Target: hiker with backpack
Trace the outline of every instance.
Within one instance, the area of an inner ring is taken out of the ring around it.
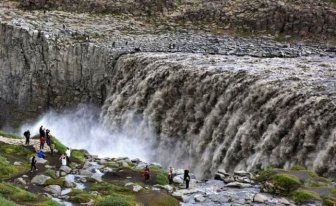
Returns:
[[[28,130],[23,133],[26,139],[26,140],[25,144],[28,145],[29,145],[30,139],[30,131]]]
[[[33,168],[35,170],[37,170],[36,165],[36,161],[37,163],[35,156],[34,154],[31,160],[31,172],[33,172]]]

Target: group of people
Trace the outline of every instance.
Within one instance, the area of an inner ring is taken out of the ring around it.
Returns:
[[[44,150],[44,145],[45,143],[49,146],[51,155],[55,154],[54,153],[54,145],[52,136],[49,129],[44,129],[42,125],[39,130],[39,137],[40,143],[39,150],[37,153],[37,157],[40,158],[46,158],[46,156],[43,150]],[[65,153],[60,156],[62,157],[58,158],[61,160],[61,165],[63,166],[67,166],[68,163],[69,165],[71,152],[70,148],[67,147]],[[34,154],[31,160],[31,172],[34,172],[32,171],[37,170],[36,165],[37,160],[35,155]],[[24,144],[29,144],[30,136],[30,131],[28,130],[24,132],[24,135],[26,139],[26,143]]]

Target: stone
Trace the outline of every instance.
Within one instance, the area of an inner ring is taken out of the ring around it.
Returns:
[[[13,164],[14,166],[18,166],[22,165],[22,162],[18,161],[15,161]]]
[[[67,175],[68,174],[71,172],[71,168],[67,166],[61,166],[60,169],[60,171],[64,171]]]
[[[102,170],[103,174],[104,173],[112,172],[114,170],[112,168],[108,167],[104,167]]]
[[[102,175],[98,173],[94,173],[91,177],[92,178],[98,182],[102,182]]]
[[[278,199],[278,202],[281,204],[286,205],[290,205],[290,202],[285,198],[282,198]]]
[[[139,192],[142,188],[143,190],[143,187],[139,185],[133,185],[133,191],[135,192]]]
[[[45,159],[36,157],[36,163],[39,164],[46,164],[48,161]]]
[[[140,162],[135,168],[139,170],[143,170],[147,165],[146,163],[142,162]]]
[[[195,195],[194,198],[196,202],[204,202],[206,200],[204,196],[199,194],[197,195]]]
[[[58,185],[49,185],[45,187],[44,190],[53,194],[54,195],[58,196],[61,195],[61,191],[62,191],[60,186]]]
[[[259,193],[255,195],[253,199],[254,202],[260,203],[264,203],[268,202],[268,197],[262,194],[259,194]]]
[[[232,187],[241,188],[245,188],[252,187],[252,185],[251,184],[236,182],[231,182],[227,184],[226,183],[226,187]]]
[[[28,183],[21,177],[17,178],[14,180],[14,183],[24,185],[26,185]]]
[[[93,173],[89,170],[87,169],[81,169],[79,172],[80,175],[87,176],[92,176]]]
[[[184,183],[183,176],[181,175],[177,175],[179,176],[175,176],[173,179],[174,184],[175,183],[182,184]]]
[[[23,178],[28,178],[28,176],[26,175],[22,175]]]
[[[36,175],[31,181],[32,184],[43,185],[44,185],[47,180],[51,178],[50,177],[45,175]]]
[[[134,183],[130,182],[128,183],[126,183],[125,186],[126,187],[134,185]]]

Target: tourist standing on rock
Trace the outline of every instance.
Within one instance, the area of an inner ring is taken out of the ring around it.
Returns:
[[[45,137],[45,132],[43,126],[41,126],[39,130],[40,135],[40,139],[42,137]]]
[[[26,140],[25,144],[28,145],[29,145],[30,139],[30,131],[28,130],[24,132],[24,137],[25,135]]]
[[[48,129],[46,129],[46,142],[49,147],[50,147],[51,142],[50,137],[50,130]]]
[[[66,155],[64,154],[63,153],[59,159],[61,160],[61,162],[62,166],[66,166],[67,164]]]
[[[150,176],[150,171],[148,166],[146,165],[145,169],[144,170],[144,174],[143,174],[145,178],[145,183],[149,180]]]
[[[44,137],[40,137],[40,150],[43,150],[44,149],[45,139]]]
[[[173,171],[172,167],[170,167],[168,172],[168,176],[169,184],[172,184],[173,182]]]
[[[190,189],[189,188],[190,177],[188,173],[185,178],[186,185],[186,189]]]
[[[67,146],[66,153],[66,157],[68,164],[70,161],[70,159],[71,151]]]
[[[31,172],[33,172],[33,168],[35,170],[37,170],[36,165],[36,159],[34,154],[31,160]]]
[[[188,175],[189,177],[189,169],[185,169],[184,172],[184,180],[185,182]]]

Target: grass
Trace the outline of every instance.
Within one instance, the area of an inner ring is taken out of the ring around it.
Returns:
[[[302,204],[316,201],[320,201],[321,200],[320,196],[316,192],[310,191],[308,190],[300,189],[296,191],[292,194],[292,196],[293,200],[298,204]]]
[[[97,191],[102,194],[105,195],[110,195],[116,193],[127,194],[127,193],[132,191],[126,187],[123,187],[112,184],[106,182],[102,182],[100,183],[96,183],[92,184],[90,190],[93,191]]]
[[[10,133],[2,130],[0,130],[0,136],[6,137],[9,138],[19,139],[22,138],[21,136]]]
[[[0,152],[4,153],[8,155],[13,155],[17,157],[19,156],[22,157],[26,158],[31,156],[32,154],[32,152],[24,147],[20,145],[16,145],[6,144],[2,143],[0,146]]]
[[[149,206],[179,206],[180,204],[178,200],[168,195],[166,195],[166,196],[158,198],[157,200],[149,203]]]
[[[90,200],[94,200],[96,201],[101,199],[101,197],[96,195],[94,195],[82,190],[74,189],[68,194],[69,196],[69,200],[75,203],[86,203],[90,201]]]
[[[97,203],[96,206],[135,206],[136,204],[135,199],[132,197],[124,195],[118,194],[113,194],[111,195],[110,195],[105,198]]]
[[[293,191],[297,189],[301,186],[301,182],[300,182],[299,178],[293,175],[287,174],[276,174],[278,175],[274,175],[271,179],[272,182],[278,190],[280,194],[288,194]]]
[[[64,177],[56,179],[52,179],[52,178],[47,180],[45,184],[46,185],[58,185],[62,187],[66,187],[66,182]]]
[[[54,179],[56,179],[57,178],[56,171],[52,169],[46,169],[48,170],[44,173]]]
[[[168,173],[160,167],[156,166],[151,166],[153,167],[150,167],[151,172],[155,174],[156,176],[156,182],[161,185],[167,185],[169,182],[168,177]]]
[[[55,137],[52,138],[54,146],[55,144],[55,149],[60,153],[62,154],[65,153],[67,147],[63,144]]]
[[[72,150],[71,153],[71,157],[73,158],[82,164],[85,163],[85,157],[84,153],[80,150]]]
[[[268,180],[277,173],[273,168],[268,168],[265,170],[261,171],[258,175],[256,179],[259,182],[263,182]]]
[[[300,171],[305,170],[307,169],[303,166],[297,165],[294,166],[290,169],[294,171]]]
[[[9,200],[5,199],[4,198],[0,196],[0,205],[9,206],[16,206],[16,203]]]
[[[38,195],[28,192],[24,190],[9,183],[0,183],[0,194],[7,199],[20,203],[25,203],[27,206],[28,204],[26,203],[35,202],[36,202],[41,199]]]
[[[331,198],[327,197],[328,198],[324,198],[323,201],[323,205],[328,206],[334,206],[336,203],[336,199],[335,198]]]

